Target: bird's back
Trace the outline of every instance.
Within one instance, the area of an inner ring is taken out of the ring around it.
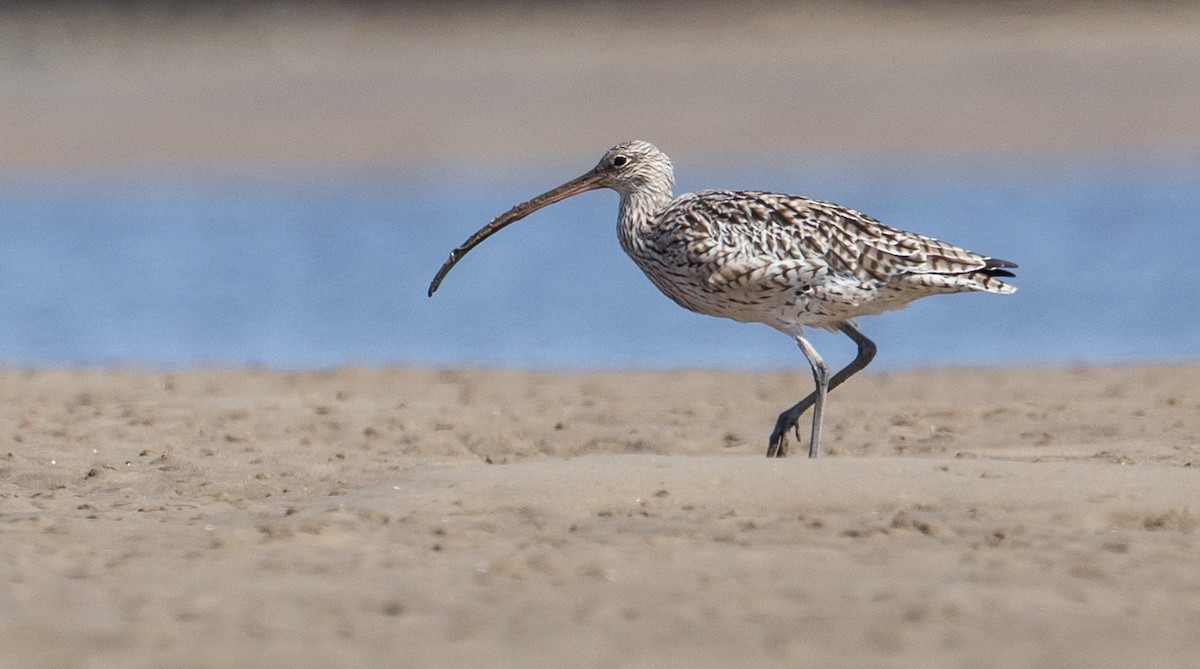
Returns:
[[[971,291],[1010,293],[1016,289],[1000,280],[1013,265],[926,236],[891,228],[864,214],[836,204],[790,195],[752,191],[709,190],[679,196],[660,212],[652,224],[634,232],[626,250],[659,288],[682,306],[698,312],[749,322],[763,322],[786,331],[804,324],[825,327],[859,316],[898,308],[925,295]]]

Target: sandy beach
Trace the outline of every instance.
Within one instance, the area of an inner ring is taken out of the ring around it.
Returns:
[[[1194,113],[1200,57],[1200,7],[1192,3],[786,3],[744,3],[733,13],[722,3],[585,3],[482,6],[467,2],[407,10],[365,5],[358,10],[264,4],[262,8],[162,11],[64,11],[56,6],[0,13],[0,93],[6,102],[0,132],[0,166],[225,165],[400,165],[425,170],[473,164],[513,170],[513,160],[563,160],[564,167],[634,137],[651,141],[685,165],[737,156],[784,155],[818,161],[835,157],[906,163],[950,151],[1045,159],[1067,152],[1107,159],[1131,151],[1194,151],[1200,148],[1200,118]]]
[[[828,417],[829,457],[768,460],[761,455],[776,412],[808,389],[808,375],[699,372],[557,374],[490,371],[347,370],[288,374],[252,371],[170,373],[10,371],[0,374],[1,665],[56,667],[590,666],[1187,666],[1200,650],[1200,512],[1196,495],[1200,445],[1200,367],[1177,366],[1047,370],[950,370],[864,375],[835,392]]]

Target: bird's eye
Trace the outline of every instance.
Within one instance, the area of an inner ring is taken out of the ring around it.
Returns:
[[[613,166],[618,168],[623,167],[631,161],[627,156],[619,155],[614,157],[612,162]]]

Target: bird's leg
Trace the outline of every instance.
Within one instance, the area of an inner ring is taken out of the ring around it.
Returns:
[[[827,366],[814,347],[801,335],[796,335],[796,341],[810,363],[816,388],[815,393],[816,397],[813,412],[809,454],[810,459],[818,456],[823,420],[824,406],[828,391],[829,375]]]
[[[815,391],[794,406],[781,413],[770,438],[767,457],[784,457],[788,453],[787,432],[794,430],[799,441],[799,417],[818,400]],[[839,326],[839,330],[856,342],[858,348],[856,356],[847,366],[835,374],[829,381],[828,391],[832,391],[853,375],[867,366],[876,355],[876,346],[850,323],[846,322]],[[813,452],[810,444],[810,454]]]

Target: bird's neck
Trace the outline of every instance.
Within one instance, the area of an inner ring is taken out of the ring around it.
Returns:
[[[623,249],[632,255],[635,248],[642,246],[655,222],[658,215],[673,199],[670,184],[663,184],[656,188],[644,188],[621,194],[621,198],[618,225],[618,233]]]

